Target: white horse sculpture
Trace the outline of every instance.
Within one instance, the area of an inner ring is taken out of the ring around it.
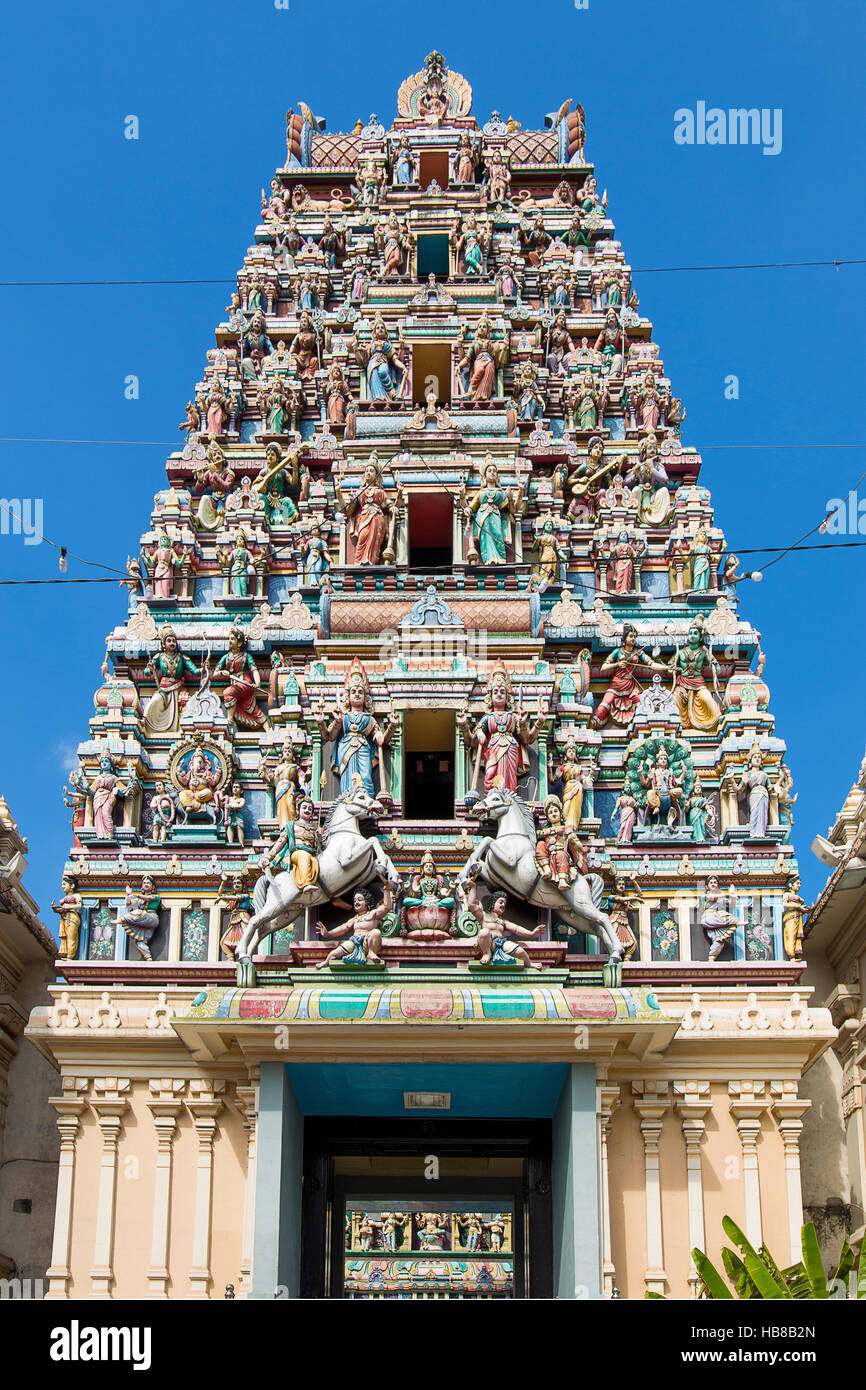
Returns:
[[[597,936],[604,942],[609,952],[609,965],[622,961],[623,946],[618,939],[608,916],[599,907],[604,882],[599,875],[577,876],[568,889],[560,889],[552,881],[542,877],[535,862],[536,833],[531,807],[512,792],[495,787],[484,798],[474,804],[472,814],[480,819],[488,817],[498,822],[496,837],[485,836],[475,848],[458,876],[457,884],[464,885],[478,874],[494,889],[501,889],[511,893],[518,899],[534,905],[553,909],[568,924]]]
[[[301,892],[291,872],[273,873],[269,867],[255,885],[253,892],[254,915],[250,919],[236,950],[238,984],[244,988],[256,983],[252,957],[255,947],[263,937],[291,924],[306,907],[328,903],[337,897],[363,887],[376,876],[396,887],[399,882],[397,870],[375,837],[365,838],[358,829],[358,821],[365,817],[380,815],[385,808],[359,784],[347,791],[336,801],[323,826],[323,844],[318,856],[319,876],[312,892]]]

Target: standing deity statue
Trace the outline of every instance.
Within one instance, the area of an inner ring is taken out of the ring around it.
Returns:
[[[470,563],[480,562],[484,565],[497,565],[507,563],[506,541],[510,539],[508,519],[521,517],[524,504],[522,488],[506,489],[500,485],[497,467],[489,456],[483,472],[483,483],[471,500],[467,501],[466,482],[462,479],[458,494],[470,532],[470,543],[467,558]]]
[[[473,144],[468,131],[464,131],[461,135],[456,156],[456,182],[462,184],[475,184],[475,173],[479,160],[478,150]]]
[[[801,881],[797,875],[790,879],[788,888],[782,898],[783,944],[786,957],[793,960],[802,960],[804,947],[804,923],[809,910],[808,906],[800,895]]]
[[[236,873],[230,876],[224,873],[221,879],[218,897],[214,905],[219,910],[229,912],[228,925],[220,940],[220,950],[226,959],[235,960],[235,949],[242,938],[252,914],[252,901],[244,886],[242,873]]]
[[[718,664],[706,644],[702,627],[696,621],[689,629],[686,646],[675,651],[669,665],[676,673],[672,693],[679,712],[684,730],[695,729],[701,732],[712,732],[718,725],[721,715],[718,681]],[[705,671],[710,672],[715,698],[710,692],[703,677]]]
[[[610,376],[617,377],[622,376],[624,369],[626,346],[625,334],[620,325],[616,310],[610,309],[606,312],[604,329],[598,335],[594,349],[602,354],[604,372]]]
[[[377,314],[373,324],[369,344],[361,343],[354,334],[351,341],[356,359],[365,371],[368,390],[370,398],[392,404],[398,399],[398,395],[408,374],[408,370],[390,340],[387,327],[381,315]]]
[[[613,591],[617,594],[630,594],[638,591],[637,578],[637,564],[646,553],[647,542],[645,537],[635,537],[625,530],[621,530],[615,540],[611,537],[605,539],[599,549],[600,556],[607,561],[613,577]]]
[[[166,841],[169,831],[175,823],[177,815],[177,808],[174,794],[167,789],[164,781],[158,779],[154,784],[154,792],[150,800],[150,806],[152,821],[152,837],[154,843],[162,843]]]
[[[284,740],[278,762],[272,767],[263,756],[260,760],[258,771],[262,780],[273,788],[275,807],[278,824],[281,830],[294,820],[296,811],[295,801],[299,778],[300,767],[296,760],[291,736],[287,735]]]
[[[393,170],[393,182],[395,187],[405,186],[415,182],[415,161],[409,145],[408,136],[403,135],[400,140],[399,146],[394,157]]]
[[[243,729],[270,729],[270,724],[266,713],[258,707],[256,697],[261,684],[261,678],[253,658],[247,651],[246,637],[240,628],[233,627],[229,635],[229,650],[216,665],[214,677],[223,677],[229,683],[222,696],[230,727],[238,726]]]
[[[704,794],[701,779],[697,777],[691,794],[683,804],[687,822],[692,828],[692,838],[695,843],[705,843],[709,840],[711,831],[715,824],[715,812],[712,805]]]
[[[519,224],[519,234],[521,242],[526,252],[529,263],[536,267],[541,265],[545,252],[550,243],[551,239],[545,229],[543,216],[539,211],[533,223],[523,220]]]
[[[156,598],[171,598],[173,594],[175,575],[175,570],[183,561],[183,552],[175,549],[170,538],[165,532],[161,532],[158,537],[156,549],[152,556],[145,556],[145,563],[151,571],[153,595]]]
[[[302,307],[299,317],[299,327],[289,346],[289,362],[292,369],[302,381],[312,380],[319,365],[318,346],[318,335],[310,311]]]
[[[478,759],[483,758],[485,767],[484,784],[485,795],[496,784],[508,791],[516,793],[518,779],[528,768],[527,747],[536,741],[547,716],[546,707],[540,707],[536,721],[530,725],[528,711],[514,711],[510,680],[506,669],[500,660],[494,667],[487,684],[485,703],[486,712],[473,729],[469,723],[468,711],[465,707],[457,714],[457,723],[467,747],[478,749]]]
[[[617,873],[609,899],[609,912],[611,924],[623,949],[622,959],[626,961],[630,960],[637,948],[637,940],[630,925],[630,914],[635,911],[643,900],[643,894],[635,877]]]
[[[237,843],[243,848],[245,844],[244,823],[244,811],[246,802],[242,789],[242,784],[238,781],[233,781],[228,792],[222,795],[222,806],[223,824],[226,831],[226,841],[230,844]]]
[[[179,729],[181,715],[189,697],[185,685],[187,676],[200,677],[202,671],[190,659],[180,653],[176,635],[169,625],[160,630],[160,652],[146,662],[145,672],[153,678],[157,685],[156,693],[148,700],[144,710],[144,722],[147,733],[175,732]]]
[[[639,810],[637,799],[627,784],[614,803],[611,820],[619,820],[617,839],[618,844],[631,844]]]
[[[549,515],[544,518],[538,534],[539,567],[538,571],[539,585],[539,592],[543,592],[558,579],[564,583],[568,556],[567,549],[558,542],[556,534],[556,520]],[[558,518],[559,524],[562,525],[562,519]]]
[[[652,660],[637,645],[637,630],[630,622],[623,626],[622,643],[606,657],[600,669],[601,674],[612,672],[611,682],[591,720],[592,726],[598,730],[610,719],[622,727],[627,727],[633,719],[641,694],[641,689],[637,679],[637,671],[640,666],[659,673],[666,673],[669,668]]]
[[[321,537],[321,524],[314,519],[309,526],[309,535],[302,539],[299,546],[303,561],[303,583],[308,586],[321,587],[330,568],[330,555],[326,541]]]
[[[59,904],[52,899],[51,908],[60,918],[60,958],[73,960],[77,958],[83,905],[81,895],[75,891],[74,881],[70,878],[64,877],[61,884],[62,896]]]
[[[349,667],[344,684],[342,707],[336,706],[329,721],[323,707],[316,712],[315,717],[324,741],[336,741],[331,767],[340,780],[341,793],[347,793],[358,780],[370,797],[374,797],[373,767],[379,760],[381,748],[390,738],[399,721],[397,714],[390,714],[384,728],[380,727],[373,713],[372,697],[366,673],[357,657]]]
[[[386,278],[401,276],[404,272],[406,250],[408,245],[408,239],[397,216],[396,212],[392,211],[385,222],[380,221],[375,227],[375,240],[382,259],[382,273]]]
[[[748,797],[749,820],[748,825],[750,839],[765,839],[767,834],[770,804],[770,782],[769,777],[763,766],[763,758],[759,745],[755,741],[750,751],[747,767],[743,769],[739,781],[735,782],[731,778],[729,783],[738,796],[746,792]]]
[[[579,762],[576,741],[572,738],[568,738],[561,762],[553,768],[553,779],[563,782],[562,815],[566,828],[573,831],[578,830],[582,814],[585,791],[593,789],[593,781],[590,769]]]
[[[374,452],[364,469],[362,484],[355,493],[347,496],[338,482],[336,489],[339,502],[349,521],[349,533],[354,545],[353,562],[358,565],[392,564],[395,558],[394,537],[397,516],[402,502],[402,495],[399,488],[391,499],[382,486],[382,472]]]
[[[104,754],[100,757],[98,774],[87,784],[87,790],[92,799],[93,823],[99,839],[114,839],[114,813],[117,800],[133,794],[138,784],[132,772],[128,773],[127,783],[124,787],[117,775],[112,757],[108,754]]]
[[[485,309],[476,323],[473,339],[458,362],[457,367],[465,399],[470,400],[476,404],[491,401],[496,383],[496,371],[507,361],[507,344],[503,341],[494,341],[489,317]]]

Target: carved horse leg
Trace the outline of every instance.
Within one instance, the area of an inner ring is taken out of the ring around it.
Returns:
[[[576,901],[572,891],[564,891],[563,895],[568,904],[567,910],[558,909],[562,917],[570,924],[599,937],[603,941],[609,952],[609,963],[614,964],[622,960],[624,949],[615,932],[608,916],[591,903]]]

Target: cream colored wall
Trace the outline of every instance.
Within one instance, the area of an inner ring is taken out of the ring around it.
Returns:
[[[646,1229],[643,1143],[638,1120],[633,1108],[628,1086],[622,1086],[622,1103],[613,1115],[609,1144],[609,1178],[611,1217],[611,1243],[616,1283],[623,1298],[643,1297],[646,1262]]]

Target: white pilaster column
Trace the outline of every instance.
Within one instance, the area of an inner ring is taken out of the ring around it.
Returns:
[[[50,1098],[49,1102],[56,1111],[60,1142],[56,1204],[51,1263],[46,1273],[48,1284],[45,1299],[66,1300],[69,1295],[72,1208],[76,1159],[76,1141],[80,1125],[80,1118],[86,1104],[86,1093],[89,1083],[86,1079],[65,1076],[62,1080],[62,1096]]]
[[[192,1117],[198,1140],[197,1170],[194,1203],[194,1226],[192,1266],[189,1271],[189,1298],[204,1299],[210,1298],[211,1273],[209,1265],[210,1251],[213,1166],[213,1148],[218,1128],[217,1117],[223,1108],[223,1101],[217,1097],[224,1090],[225,1082],[221,1080],[195,1080],[190,1081],[190,1097],[187,1101],[187,1107]]]
[[[149,1298],[168,1299],[168,1258],[173,1152],[173,1144],[179,1115],[183,1107],[182,1096],[187,1083],[181,1079],[164,1078],[149,1080],[150,1097],[148,1104],[157,1134],[157,1152],[154,1176],[154,1197],[150,1265],[146,1272]]]
[[[639,1081],[632,1083],[635,1110],[640,1119],[640,1127],[644,1145],[647,1267],[644,1278],[647,1292],[664,1293],[667,1279],[664,1263],[660,1179],[659,1146],[664,1114],[670,1107],[668,1082],[664,1081]]]
[[[766,1082],[750,1080],[729,1082],[730,1110],[736,1121],[741,1144],[742,1157],[745,1224],[745,1234],[755,1248],[759,1247],[763,1239],[760,1195],[759,1160],[757,1145],[761,1130],[762,1117],[770,1103],[765,1096]]]
[[[705,1117],[711,1106],[709,1081],[690,1081],[673,1082],[676,1110],[680,1117],[686,1150],[688,1212],[689,1226],[689,1265],[688,1280],[692,1297],[697,1299],[700,1280],[691,1257],[691,1251],[696,1248],[705,1250],[705,1237],[703,1203],[701,1147],[705,1128]]]
[[[801,1229],[803,1218],[799,1141],[803,1126],[802,1117],[811,1106],[811,1101],[798,1097],[798,1082],[793,1080],[771,1082],[772,1110],[783,1140],[785,1160],[787,1215],[790,1264],[797,1263],[802,1257]]]
[[[599,1118],[599,1136],[601,1181],[600,1185],[602,1252],[602,1293],[607,1299],[612,1296],[615,1279],[615,1268],[612,1260],[608,1140],[613,1114],[621,1102],[620,1086],[599,1081],[597,1088],[597,1111]]]
[[[97,1117],[102,1136],[102,1144],[93,1263],[89,1298],[111,1299],[114,1278],[112,1265],[115,1221],[118,1148],[123,1126],[123,1116],[128,1107],[129,1078],[106,1077],[94,1080],[91,1105]]]
[[[238,1294],[240,1298],[248,1298],[251,1292],[253,1247],[255,1223],[256,1155],[259,1092],[258,1069],[256,1067],[249,1086],[236,1086],[236,1101],[242,1116],[247,1139],[247,1159],[243,1238]]]

